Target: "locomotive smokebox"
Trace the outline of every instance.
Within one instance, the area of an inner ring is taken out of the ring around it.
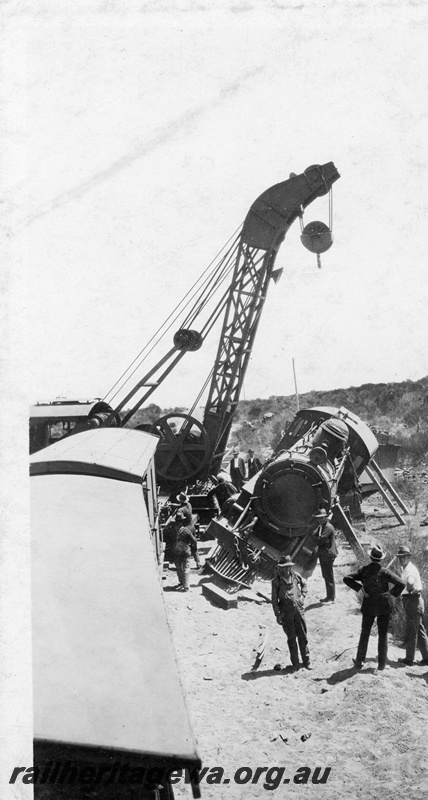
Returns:
[[[272,529],[285,536],[297,536],[306,534],[313,518],[321,506],[329,507],[331,500],[330,488],[333,476],[333,471],[330,463],[314,464],[309,461],[307,453],[301,454],[294,452],[291,459],[289,452],[266,467],[257,480],[254,489],[254,504],[257,517]]]

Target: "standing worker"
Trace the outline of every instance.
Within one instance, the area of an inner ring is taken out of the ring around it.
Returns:
[[[233,451],[232,459],[230,463],[230,476],[231,482],[240,492],[245,479],[245,464],[244,460],[240,455],[239,448],[235,447]]]
[[[199,568],[200,564],[197,546],[197,541],[189,525],[185,523],[185,511],[179,510],[176,515],[177,521],[182,523],[177,532],[175,544],[173,550],[174,563],[176,567],[179,584],[177,588],[178,591],[189,591],[189,585],[190,563],[191,557],[195,558],[196,567]]]
[[[255,454],[253,449],[249,448],[248,451],[247,467],[248,475],[248,479],[250,479],[260,471],[262,464],[259,458]]]
[[[183,519],[177,519],[176,515],[172,515],[162,527],[162,538],[165,546],[164,555],[164,561],[174,561],[174,552],[178,531],[183,525]]]
[[[411,552],[408,546],[401,546],[396,556],[399,560],[401,568],[401,578],[406,584],[401,596],[403,603],[406,620],[406,657],[398,659],[399,662],[411,666],[414,662],[416,645],[420,651],[422,656],[421,665],[428,665],[428,637],[423,623],[424,603],[422,595],[422,583],[418,569],[410,560]]]
[[[356,656],[354,663],[357,670],[361,669],[365,661],[371,629],[376,618],[378,630],[378,670],[384,670],[386,663],[388,642],[387,638],[388,628],[392,607],[391,595],[398,597],[403,590],[405,585],[395,574],[381,566],[380,562],[384,559],[385,555],[380,546],[373,546],[369,554],[370,558],[370,563],[362,567],[357,571],[342,578],[345,584],[356,591],[365,590],[361,609],[362,615],[362,628]],[[389,584],[393,584],[393,588],[389,590]]]
[[[184,513],[185,524],[193,524],[193,512],[191,504],[188,495],[184,492],[180,492],[177,496],[178,503],[171,503],[169,504],[171,508],[176,509],[176,515],[179,511]]]
[[[298,646],[303,661],[303,665],[307,670],[311,669],[307,635],[307,629],[304,612],[304,602],[307,592],[306,581],[297,573],[293,570],[294,564],[289,556],[281,557],[277,565],[276,574],[272,581],[272,605],[278,624],[281,624],[286,635],[293,670],[299,669],[299,663]]]
[[[321,509],[314,517],[318,524],[318,526],[315,532],[317,547],[317,553],[323,578],[324,578],[326,590],[326,597],[320,600],[321,603],[330,603],[335,601],[335,582],[333,566],[336,558],[338,554],[338,550],[335,537],[335,529],[329,520],[328,514],[325,509]]]
[[[217,514],[220,514],[225,502],[231,497],[237,493],[236,487],[230,482],[225,480],[222,475],[218,475],[217,477],[211,476],[212,481],[216,484],[208,493],[207,497],[214,507]]]

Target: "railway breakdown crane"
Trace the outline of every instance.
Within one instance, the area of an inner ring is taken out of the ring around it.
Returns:
[[[102,425],[114,424],[120,412],[127,409],[120,424],[126,424],[176,366],[185,353],[198,350],[217,320],[224,314],[215,362],[201,393],[210,385],[202,423],[192,415],[199,399],[195,403],[190,414],[168,414],[157,420],[150,430],[160,437],[156,458],[156,469],[160,484],[168,488],[203,480],[220,468],[267,293],[269,282],[278,278],[280,271],[274,269],[277,253],[292,223],[299,218],[301,222],[303,243],[314,252],[325,252],[332,244],[331,230],[323,224],[303,226],[303,210],[317,198],[331,194],[333,184],[340,176],[334,164],[330,162],[323,165],[312,165],[299,175],[292,173],[288,179],[271,187],[260,195],[251,206],[241,228],[204,283],[200,294],[192,298],[192,305],[173,340],[173,347],[136,383]],[[227,279],[228,284],[198,331],[196,324],[200,311],[208,309],[215,293]],[[139,398],[128,408],[139,392]]]
[[[127,426],[136,413],[180,362],[185,353],[198,350],[223,313],[223,320],[216,357],[209,375],[189,414],[169,414],[158,419],[149,430],[160,437],[156,455],[157,476],[162,488],[169,490],[198,481],[205,481],[210,474],[218,472],[223,458],[270,282],[277,279],[282,270],[275,270],[275,262],[280,246],[293,222],[300,219],[302,244],[318,256],[332,245],[332,185],[340,176],[334,164],[329,162],[323,165],[311,165],[300,174],[291,173],[288,179],[271,187],[261,194],[251,206],[240,229],[232,238],[231,244],[221,252],[211,271],[200,278],[198,287],[187,294],[175,319],[185,310],[185,314],[173,338],[173,346],[131,388],[116,406],[114,400],[172,325],[160,326],[158,340],[149,345],[136,368],[135,361],[106,395],[98,408],[94,408],[85,420],[78,420],[72,433],[95,427]],[[330,204],[329,227],[319,221],[303,225],[303,211],[315,200],[329,194]],[[209,389],[202,423],[192,414],[208,385]]]
[[[166,481],[175,481],[178,474],[181,481],[204,480],[212,473],[218,473],[225,451],[235,411],[250,357],[270,281],[279,277],[274,268],[276,256],[290,226],[298,218],[302,218],[303,210],[315,199],[331,192],[332,185],[340,176],[334,165],[332,161],[322,166],[310,166],[300,175],[291,175],[289,179],[268,189],[253,203],[245,219],[237,242],[232,245],[226,259],[234,261],[232,279],[227,293],[223,323],[202,424],[190,416],[186,420],[178,436],[171,437],[168,415],[155,423],[152,431],[162,434],[157,455],[157,474]],[[325,224],[321,234],[316,230],[310,241],[319,253],[331,247],[332,235],[319,244],[319,235],[325,236]],[[194,436],[195,428],[200,430],[200,436]],[[315,224],[311,223],[304,231]],[[311,232],[302,235],[311,236]]]

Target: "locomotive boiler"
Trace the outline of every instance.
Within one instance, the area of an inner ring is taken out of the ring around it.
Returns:
[[[273,455],[256,475],[243,486],[242,490],[221,517],[211,522],[208,533],[219,542],[207,565],[222,588],[230,592],[251,584],[257,578],[272,579],[277,561],[282,555],[291,555],[298,571],[307,576],[312,572],[316,562],[316,516],[323,508],[333,519],[334,524],[352,536],[352,529],[342,509],[341,500],[359,490],[358,478],[377,450],[378,442],[368,426],[345,408],[322,407],[304,410],[298,413],[279,443]]]

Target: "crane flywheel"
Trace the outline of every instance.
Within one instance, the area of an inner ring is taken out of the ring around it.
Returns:
[[[158,419],[152,426],[149,432],[160,437],[155,456],[156,473],[159,478],[168,483],[182,484],[197,476],[209,457],[210,453],[209,438],[202,423],[190,415],[182,413],[172,412]]]

